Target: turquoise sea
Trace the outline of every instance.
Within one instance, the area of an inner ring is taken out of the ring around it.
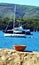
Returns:
[[[26,38],[16,37],[4,37],[4,34],[1,30],[0,32],[0,48],[8,48],[12,49],[14,45],[20,45],[18,44],[22,45],[26,45],[28,47],[24,50],[33,51],[39,51],[39,32],[30,32],[34,35],[26,35]]]

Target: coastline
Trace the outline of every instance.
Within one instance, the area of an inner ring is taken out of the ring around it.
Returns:
[[[39,52],[21,52],[11,49],[0,49],[0,65],[39,65]]]

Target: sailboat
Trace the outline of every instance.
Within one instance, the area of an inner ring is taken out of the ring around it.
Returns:
[[[12,37],[16,36],[25,37],[25,32],[22,27],[22,26],[15,28],[15,16],[16,10],[16,6],[15,4],[14,13],[14,23],[12,24],[14,24],[12,29],[8,30],[7,31],[8,25],[6,28],[7,32],[4,33],[4,36],[8,37],[9,36],[14,36]]]

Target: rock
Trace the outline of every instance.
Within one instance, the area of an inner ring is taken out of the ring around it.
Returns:
[[[0,61],[0,65],[7,65],[7,62]]]
[[[0,61],[0,65],[3,65],[3,63],[4,62]]]
[[[20,52],[15,50],[7,49],[0,49],[0,65],[39,65],[39,52]]]
[[[5,61],[6,59],[6,57],[4,55],[0,58]]]

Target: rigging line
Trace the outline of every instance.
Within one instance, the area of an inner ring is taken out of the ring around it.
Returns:
[[[8,27],[10,22],[9,22],[5,30],[5,33]]]

